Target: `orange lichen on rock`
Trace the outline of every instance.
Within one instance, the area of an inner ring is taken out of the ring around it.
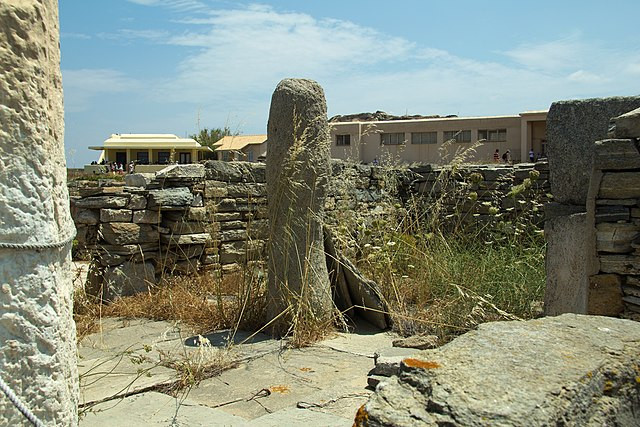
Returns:
[[[368,424],[368,419],[369,417],[364,404],[358,409],[358,410],[355,417],[353,427],[366,427]]]
[[[269,391],[273,393],[277,393],[284,394],[288,393],[290,390],[288,386],[284,385],[275,385],[277,386],[273,386],[269,387]]]
[[[402,362],[407,366],[413,368],[429,369],[433,369],[441,367],[441,365],[434,361],[425,361],[413,358],[405,358]]]

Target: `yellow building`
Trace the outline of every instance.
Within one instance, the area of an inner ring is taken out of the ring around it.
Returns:
[[[214,144],[214,150],[219,160],[230,161],[243,161],[254,162],[266,158],[266,145],[267,135],[262,134],[260,135],[233,135],[225,136]]]
[[[192,138],[181,138],[172,134],[113,134],[100,146],[89,146],[90,149],[102,151],[98,163],[104,162],[109,163],[114,162],[125,165],[132,161],[142,165],[162,165],[176,162],[182,164],[194,163],[204,158],[204,153],[212,151],[210,147],[202,146]]]
[[[528,162],[531,149],[535,158],[546,155],[546,121],[547,111],[533,111],[506,116],[463,117],[430,118],[409,120],[369,121],[331,122],[331,154],[333,158],[349,159],[366,163],[382,162],[421,163],[438,163],[450,160],[456,151],[470,146],[477,141],[482,142],[467,161],[474,162],[491,162],[496,149],[502,154],[508,149],[512,161]]]

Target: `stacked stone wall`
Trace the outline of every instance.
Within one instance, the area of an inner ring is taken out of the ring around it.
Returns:
[[[543,218],[542,204],[548,201],[550,189],[548,162],[507,165],[465,165],[453,170],[449,167],[418,167],[411,170],[418,177],[412,181],[411,193],[422,202],[428,204],[439,203],[442,208],[438,213],[446,217],[455,216],[464,222],[483,224],[493,222],[497,219],[512,219],[526,211],[532,213],[533,222],[541,222]]]
[[[589,277],[589,287],[587,311],[592,314],[617,315],[625,311],[640,313],[640,153],[638,149],[640,134],[640,108],[632,115],[636,123],[636,132],[624,132],[619,125],[612,136],[622,136],[626,138],[604,140],[596,142],[593,167],[587,201],[587,218],[589,227],[595,230],[598,272]]]
[[[266,258],[266,239],[268,231],[265,165],[257,163],[209,161],[199,165],[176,165],[156,174],[127,174],[125,182],[110,180],[72,183],[72,214],[78,231],[76,253],[88,253],[93,265],[89,279],[93,287],[104,287],[106,299],[136,293],[156,284],[166,275],[208,271],[224,274],[242,269],[244,265],[262,267]],[[347,232],[366,221],[400,210],[417,199],[429,203],[436,199],[446,200],[443,214],[456,213],[476,221],[514,213],[514,199],[508,192],[530,179],[529,197],[542,197],[549,191],[547,163],[514,165],[487,165],[469,166],[447,175],[446,185],[438,178],[444,169],[427,166],[398,169],[333,161],[329,189],[325,204],[325,220],[330,226],[343,227]],[[443,197],[449,190],[455,197]],[[470,193],[477,193],[477,198],[470,200]],[[490,212],[488,207],[495,207],[496,211]]]

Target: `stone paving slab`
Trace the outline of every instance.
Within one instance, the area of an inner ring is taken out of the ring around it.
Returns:
[[[301,349],[284,349],[285,341],[272,339],[264,334],[251,335],[245,332],[220,331],[202,336],[195,335],[185,325],[146,320],[128,320],[107,318],[102,320],[101,331],[84,338],[79,345],[79,369],[81,376],[81,403],[102,412],[88,414],[83,425],[167,425],[168,409],[176,409],[175,399],[160,393],[148,391],[140,394],[130,395],[157,385],[169,384],[178,379],[178,372],[168,367],[168,361],[198,363],[209,357],[228,362],[236,362],[237,366],[202,382],[188,392],[188,400],[180,407],[179,414],[195,405],[198,414],[176,419],[182,425],[351,425],[355,412],[370,396],[371,390],[367,389],[367,373],[374,366],[373,355],[390,346],[396,334],[365,331],[363,335],[338,333],[312,347]],[[218,417],[216,423],[204,415],[204,424],[200,424],[200,414],[209,410],[231,418]],[[118,416],[130,422],[120,424]],[[119,394],[119,399],[103,401]],[[113,414],[114,419],[102,414]],[[162,403],[150,402],[155,399]]]
[[[151,387],[172,383],[176,380],[177,374],[175,370],[147,361],[141,360],[137,354],[122,354],[122,355],[86,360],[81,360],[77,363],[80,377],[80,404],[87,404],[109,398],[124,395]]]
[[[367,373],[373,366],[373,360],[363,356],[345,354],[328,348],[312,347],[311,348],[286,350],[279,353],[271,353],[227,371],[218,376],[204,381],[195,389],[190,392],[189,398],[194,402],[210,406],[218,406],[226,412],[249,419],[254,419],[287,408],[295,408],[299,401],[310,407],[322,406],[334,398],[337,402],[344,396],[358,395],[364,401],[370,392],[366,389],[367,385]],[[348,418],[352,418],[357,406],[342,409],[337,413],[328,406],[319,410]],[[267,396],[258,394],[265,388],[271,393]]]
[[[80,418],[79,425],[83,427],[99,427],[126,426],[130,427],[145,426],[245,426],[245,420],[217,409],[208,408],[189,401],[156,392],[147,392],[124,398],[101,403],[93,407]]]
[[[259,427],[298,427],[324,426],[331,427],[349,427],[353,425],[353,417],[349,418],[340,417],[330,414],[310,410],[291,408],[287,408],[250,421],[246,426]]]
[[[392,347],[392,342],[399,337],[396,333],[382,332],[365,331],[365,333],[352,334],[344,333],[338,333],[332,338],[323,341],[317,346],[327,347],[340,352],[349,353],[366,357],[373,358],[375,353],[380,349],[388,348]]]

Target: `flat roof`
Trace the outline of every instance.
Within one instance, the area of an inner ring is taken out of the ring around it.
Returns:
[[[360,123],[373,124],[379,123],[382,124],[390,124],[395,123],[404,124],[411,123],[449,121],[483,120],[490,119],[518,119],[523,115],[548,113],[547,109],[538,111],[528,111],[514,115],[484,116],[453,117],[443,117],[419,119],[396,120],[376,121],[362,121],[340,122],[336,122],[330,123],[330,126],[347,124],[351,125]]]
[[[191,138],[182,138],[172,134],[113,134],[104,141],[103,145],[97,146],[90,146],[89,149],[97,150],[114,149],[169,149],[173,148],[178,149],[193,149],[205,151],[212,151],[211,148],[202,146],[195,140]]]

